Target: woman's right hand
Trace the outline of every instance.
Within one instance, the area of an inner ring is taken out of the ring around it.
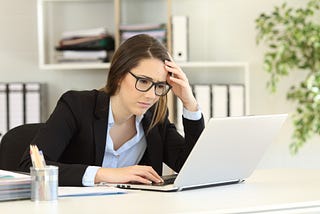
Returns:
[[[135,165],[133,166],[126,167],[120,168],[100,168],[97,172],[96,176],[95,177],[95,183],[105,182],[108,183],[124,183],[135,182],[145,184],[151,184],[152,182],[159,183],[164,181],[162,179],[153,168],[149,166]]]

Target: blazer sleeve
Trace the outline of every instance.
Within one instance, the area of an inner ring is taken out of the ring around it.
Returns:
[[[183,118],[183,123],[185,136],[183,137],[179,134],[174,124],[170,123],[168,119],[165,121],[163,129],[164,133],[162,134],[163,138],[164,146],[164,162],[171,168],[175,171],[179,172],[190,153],[197,141],[204,128],[204,121],[203,116],[198,120],[190,120]]]
[[[82,177],[89,164],[74,164],[61,161],[61,158],[68,149],[70,143],[76,134],[79,132],[81,124],[76,115],[79,115],[78,108],[73,105],[82,104],[74,100],[72,92],[66,92],[59,100],[56,107],[42,129],[38,133],[31,144],[35,144],[42,150],[48,165],[55,165],[59,167],[59,185],[71,185],[82,186]],[[32,166],[31,159],[29,153],[29,147],[25,152],[20,163],[20,169],[24,171],[29,171],[30,166]],[[73,151],[74,155],[76,155],[77,151]]]

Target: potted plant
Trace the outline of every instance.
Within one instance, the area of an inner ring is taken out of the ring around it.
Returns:
[[[294,125],[293,140],[290,146],[291,152],[295,154],[312,136],[320,134],[320,27],[319,10],[320,0],[309,0],[303,8],[293,8],[284,3],[280,6],[276,6],[269,14],[263,13],[255,20],[257,32],[257,44],[263,43],[268,48],[264,54],[264,70],[270,74],[270,78],[266,86],[273,92],[275,92],[279,81],[283,76],[292,75],[298,70],[303,70],[306,74],[306,78],[297,85],[292,85],[287,94],[287,99],[292,101],[297,104],[296,109],[292,116]]]

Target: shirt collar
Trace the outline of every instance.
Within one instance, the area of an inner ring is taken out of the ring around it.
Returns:
[[[112,110],[111,104],[111,100],[110,98],[109,107],[109,111],[108,124],[111,128],[114,124],[114,120]],[[145,115],[140,115],[142,116],[136,116],[135,119],[136,126],[138,126],[141,122],[144,116]]]

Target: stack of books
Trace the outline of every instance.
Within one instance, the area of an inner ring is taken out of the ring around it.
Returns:
[[[57,61],[61,63],[70,62],[108,62],[111,58],[112,53],[115,47],[114,37],[108,34],[106,28],[96,28],[94,29],[88,29],[76,31],[71,31],[63,32],[61,38],[57,47],[56,46],[57,53],[56,57]]]
[[[120,33],[121,39],[120,37],[121,43],[131,37],[140,34],[147,34],[159,40],[160,42],[166,46],[166,41],[167,43],[166,36],[166,25],[164,24],[137,24],[133,25],[121,25],[120,28]]]
[[[31,195],[31,177],[28,175],[2,170],[0,170],[0,201],[14,200],[23,199],[30,199]]]

